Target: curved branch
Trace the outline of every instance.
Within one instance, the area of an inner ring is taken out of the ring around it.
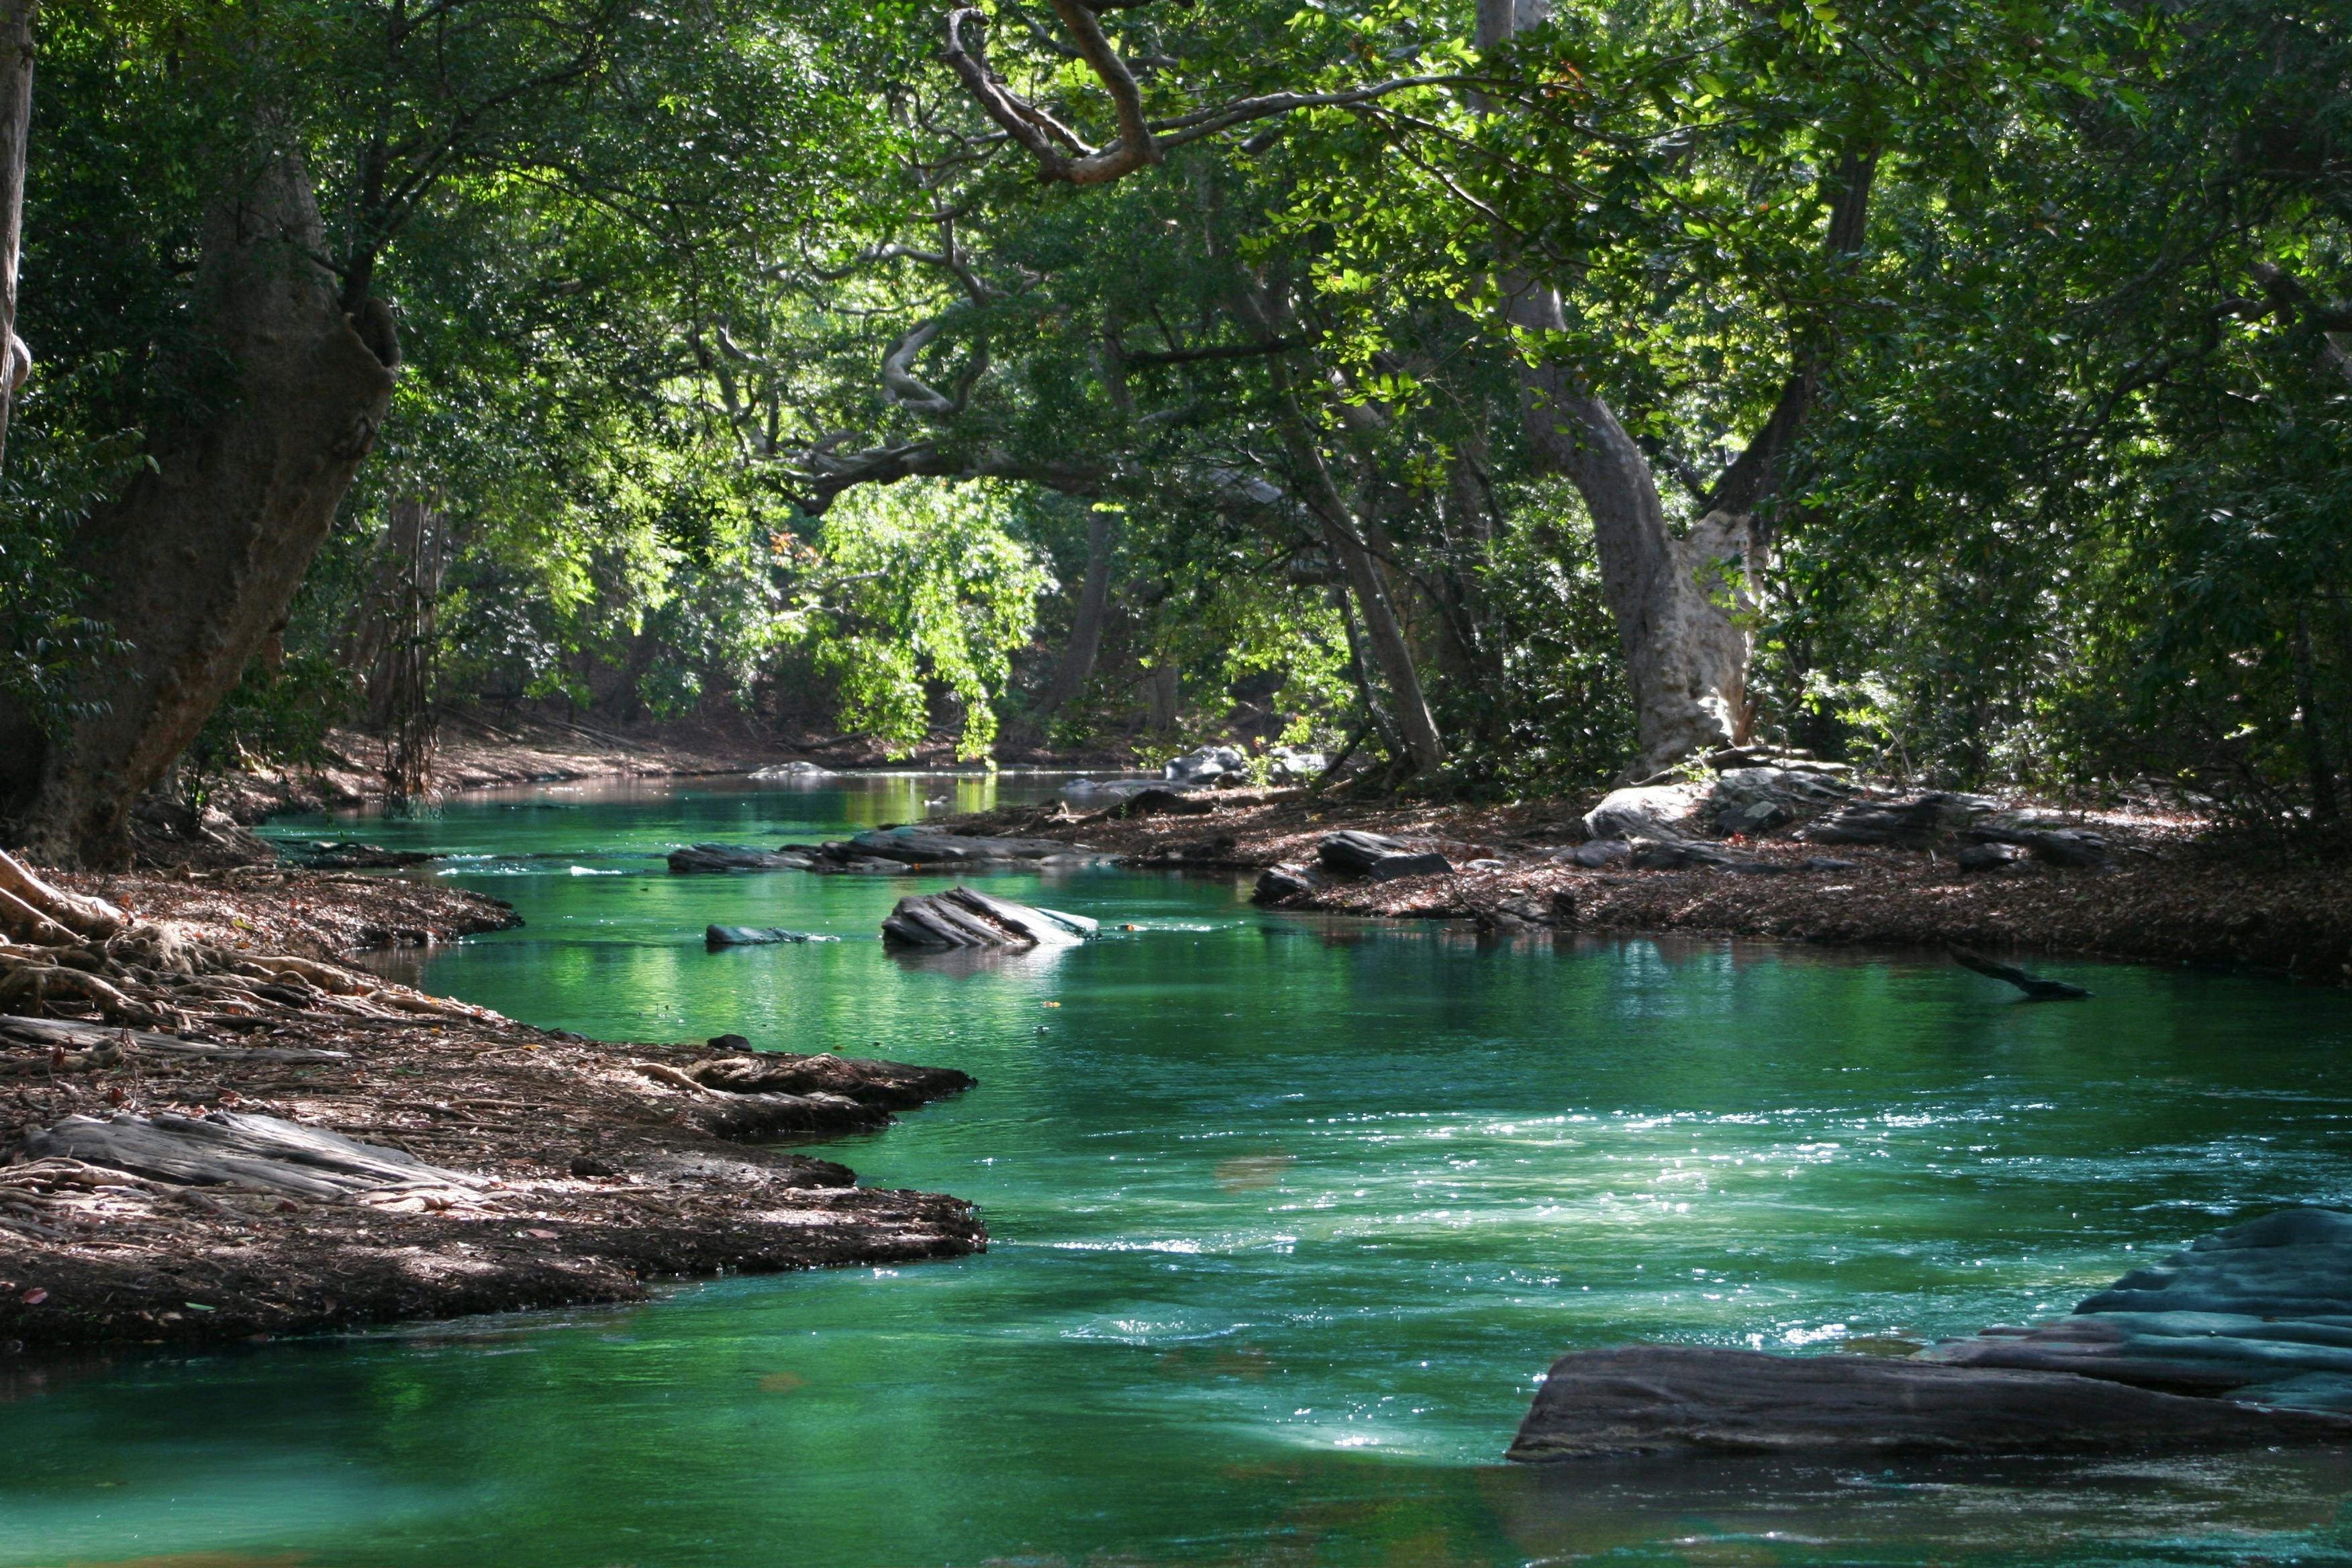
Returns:
[[[961,412],[962,402],[934,389],[914,374],[913,362],[922,350],[937,338],[944,324],[940,317],[925,320],[899,339],[884,357],[880,374],[888,401],[915,414],[939,418],[950,418]]]

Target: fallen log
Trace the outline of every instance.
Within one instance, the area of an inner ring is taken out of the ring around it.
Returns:
[[[362,1143],[336,1133],[268,1116],[217,1111],[197,1118],[162,1112],[149,1119],[124,1113],[103,1119],[77,1115],[27,1133],[19,1149],[23,1158],[65,1157],[182,1184],[253,1187],[311,1197],[340,1198],[361,1193],[418,1187],[479,1187],[480,1178],[428,1164],[400,1150]]]
[[[1950,953],[1955,962],[1970,970],[2017,987],[2033,1001],[2084,999],[2094,994],[2088,989],[2068,983],[2045,979],[2018,967],[1996,961],[1965,949],[1952,948]]]
[[[973,1088],[976,1079],[959,1070],[876,1059],[845,1058],[830,1054],[761,1053],[704,1058],[682,1068],[686,1077],[704,1087],[730,1093],[806,1095],[826,1093],[888,1110],[908,1110]]]

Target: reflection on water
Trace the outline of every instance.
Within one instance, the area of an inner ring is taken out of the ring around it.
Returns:
[[[658,1303],[77,1368],[0,1385],[0,1565],[176,1558],[394,1565],[1217,1563],[2300,1563],[2352,1560],[2337,1512],[2352,1486],[2342,1454],[2269,1454],[2107,1465],[1495,1464],[1541,1369],[1560,1349],[1648,1336],[1801,1351],[1918,1339],[2058,1310],[2155,1249],[2273,1204],[2352,1201],[2352,1029],[2340,994],[2212,975],[2056,965],[2101,994],[2079,1008],[2020,1007],[2001,987],[1935,963],[1706,942],[1481,942],[1451,926],[1384,927],[1256,913],[1233,882],[1097,871],[989,885],[1106,920],[1102,942],[1028,962],[960,969],[895,962],[874,937],[891,901],[938,879],[668,876],[661,854],[699,838],[772,843],[904,819],[941,784],[915,778],[788,793],[718,782],[453,803],[436,822],[289,824],[280,831],[462,849],[460,880],[514,900],[530,925],[425,958],[427,984],[539,1022],[619,1038],[745,1034],[762,1046],[889,1054],[967,1068],[979,1089],[831,1149],[874,1183],[956,1191],[984,1206],[991,1254],[950,1264],[683,1286]],[[840,943],[704,952],[710,921],[827,931]]]

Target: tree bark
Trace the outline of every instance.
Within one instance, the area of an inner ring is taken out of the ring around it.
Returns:
[[[346,317],[331,277],[312,259],[326,248],[312,189],[299,158],[274,154],[208,212],[191,307],[203,342],[235,366],[218,401],[200,412],[160,420],[148,441],[152,467],[89,518],[73,543],[74,557],[94,581],[82,609],[130,647],[80,676],[60,713],[0,712],[0,784],[16,839],[37,856],[60,865],[118,865],[127,859],[126,818],[236,682],[253,654],[284,626],[291,600],[386,412],[399,354],[389,312],[376,300]]]
[[[1083,695],[1097,659],[1108,615],[1111,574],[1116,553],[1117,513],[1099,510],[1089,512],[1088,553],[1070,637],[1056,671],[1037,701],[1034,711],[1035,723],[1043,730],[1061,707]]]
[[[0,0],[0,458],[5,458],[5,440],[16,395],[32,370],[30,352],[16,333],[24,191],[27,165],[34,64],[34,29],[38,0]]]
[[[1149,669],[1146,676],[1147,729],[1153,733],[1165,734],[1175,731],[1180,712],[1180,667],[1174,660],[1169,659]]]

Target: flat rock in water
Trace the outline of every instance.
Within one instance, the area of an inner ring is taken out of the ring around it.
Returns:
[[[707,945],[712,948],[734,946],[792,944],[837,941],[835,937],[790,931],[780,928],[755,928],[713,924],[707,927],[705,934]]]
[[[960,835],[908,827],[862,832],[847,842],[858,856],[912,865],[971,865],[1009,862],[1057,860],[1085,857],[1085,848],[1056,840]]]
[[[876,1059],[846,1058],[829,1054],[751,1053],[703,1059],[685,1068],[687,1075],[707,1087],[730,1093],[811,1095],[826,1093],[885,1110],[907,1110],[969,1089],[977,1080],[961,1071]]]
[[[26,1135],[20,1149],[26,1158],[69,1157],[164,1181],[200,1185],[232,1185],[332,1199],[364,1192],[420,1187],[479,1186],[479,1178],[430,1165],[400,1150],[363,1143],[324,1130],[258,1114],[216,1111],[196,1118],[162,1112],[149,1119],[121,1112],[106,1119],[75,1115]]]
[[[1993,1328],[1904,1360],[1845,1355],[1791,1357],[1704,1346],[1648,1346],[1572,1353],[1554,1364],[1511,1453],[1519,1459],[1699,1449],[1910,1449],[1985,1453],[2084,1451],[2352,1440],[2352,1213],[2301,1208],[2278,1213],[2213,1234],[2085,1300],[2072,1317],[2030,1328]]]
[[[2063,1371],[2093,1378],[2224,1396],[2231,1400],[2352,1412],[2352,1215],[2321,1208],[2278,1212],[2202,1238],[2161,1262],[2136,1270],[2081,1303],[2072,1317],[2022,1330],[1996,1330],[1937,1345],[1928,1354],[1953,1364]]]
[[[704,843],[669,852],[667,862],[670,871],[679,873],[808,869],[812,862],[806,856],[790,852],[771,852],[746,846]]]
[[[813,763],[803,760],[796,760],[788,763],[765,766],[753,771],[748,777],[760,782],[818,781],[836,778],[842,775]]]
[[[2063,1373],[1979,1368],[1860,1355],[1788,1356],[1720,1347],[1654,1345],[1573,1352],[1554,1363],[1507,1455],[1518,1461],[1682,1452],[1798,1452],[2094,1453],[2162,1448],[2352,1439],[2352,1418],[2308,1410],[2271,1409],[2114,1384]]]
[[[907,947],[936,949],[1020,949],[1077,944],[1095,934],[1098,923],[1089,919],[993,898],[968,887],[959,886],[940,894],[902,898],[881,926],[885,943]]]

